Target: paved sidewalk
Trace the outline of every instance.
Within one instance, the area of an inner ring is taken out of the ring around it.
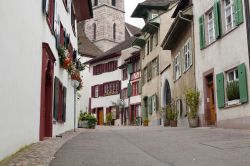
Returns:
[[[65,143],[86,130],[82,129],[77,129],[77,131],[76,132],[72,131],[68,131],[62,134],[62,138],[55,138],[57,137],[50,138],[44,141],[39,142],[32,145],[26,149],[17,153],[9,159],[8,159],[2,163],[0,163],[0,166],[48,166],[50,162],[54,157],[55,154]]]

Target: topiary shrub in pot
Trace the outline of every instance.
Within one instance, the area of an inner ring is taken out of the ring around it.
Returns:
[[[189,108],[189,111],[187,111],[188,121],[189,121],[189,125],[191,128],[198,127],[199,123],[198,112],[199,101],[200,93],[199,91],[192,89],[190,89],[186,91],[185,95],[187,104]]]
[[[96,125],[97,120],[96,119],[93,115],[90,114],[85,112],[83,114],[82,112],[81,110],[80,115],[78,122],[78,127],[81,128],[89,128],[94,129]]]

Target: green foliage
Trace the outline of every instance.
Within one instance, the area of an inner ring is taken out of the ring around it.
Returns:
[[[94,116],[89,113],[84,112],[84,114],[82,111],[80,112],[79,121],[88,121],[89,126],[94,126],[96,124],[97,120]]]
[[[112,119],[112,114],[110,113],[109,112],[106,116],[106,121],[107,123],[111,123]]]
[[[61,65],[62,65],[66,57],[66,48],[59,46],[58,49],[59,60]]]
[[[239,84],[239,82],[237,81],[233,81],[229,83],[228,84],[226,90],[228,99],[229,101],[237,99],[240,99]]]
[[[174,105],[168,104],[166,109],[167,117],[168,120],[177,120],[178,119],[178,115],[179,113],[177,109]]]
[[[196,90],[192,89],[188,89],[190,90],[187,90],[185,94],[186,98],[187,105],[189,106],[190,110],[187,114],[189,119],[197,118],[198,116],[198,110],[199,102],[200,92]]]

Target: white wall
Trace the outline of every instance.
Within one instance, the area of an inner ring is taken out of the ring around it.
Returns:
[[[66,72],[59,68],[59,65],[57,53],[55,46],[55,38],[52,36],[45,18],[42,12],[42,1],[25,0],[25,2],[21,1],[0,1],[0,16],[1,20],[0,33],[1,53],[2,63],[0,66],[0,73],[1,77],[0,86],[0,102],[1,100],[0,109],[1,114],[0,119],[0,145],[1,149],[0,154],[0,160],[13,153],[23,146],[39,141],[40,113],[41,70],[42,60],[42,42],[48,43],[53,53],[57,60],[55,66],[55,75],[59,77],[68,88],[67,99],[67,119],[65,124],[61,125],[57,124],[53,126],[53,136],[60,133],[73,128],[73,89],[71,85]],[[61,0],[57,0],[59,7],[59,11],[61,15],[61,20],[64,26],[71,35],[71,40],[73,47],[77,49],[77,41],[71,29],[70,16],[66,11]]]
[[[209,0],[194,0],[194,25],[195,35],[196,73],[197,88],[201,92],[200,113],[204,115],[204,105],[203,98],[204,100],[203,83],[203,73],[210,69],[214,68],[214,77],[216,77],[216,74],[226,71],[242,63],[245,63],[247,71],[247,76],[249,76],[249,69],[248,54],[247,45],[246,26],[245,22],[237,28],[217,41],[206,48],[200,51],[199,34],[199,25],[198,18],[205,12],[210,9],[213,5],[213,1]],[[217,103],[216,105],[217,115],[217,121],[229,119],[239,118],[241,117],[250,116],[250,109],[249,103],[238,107],[234,107],[226,109],[219,109]],[[248,94],[250,94],[250,83],[248,77]],[[217,100],[217,96],[215,96],[216,104]],[[215,93],[216,91],[216,84],[215,86]]]

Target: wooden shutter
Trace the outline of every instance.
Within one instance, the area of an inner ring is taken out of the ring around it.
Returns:
[[[53,114],[53,118],[56,120],[58,120],[58,112],[59,98],[59,81],[57,77],[55,77],[54,84],[54,105]]]
[[[99,85],[98,89],[99,87],[99,96],[103,96],[103,84],[102,84],[100,85]]]
[[[127,96],[130,97],[132,92],[132,90],[131,83],[128,83],[127,90]]]
[[[244,63],[242,64],[237,67],[238,69],[239,82],[240,98],[240,102],[243,103],[247,103],[248,101],[248,90],[247,81],[246,68]]]
[[[225,104],[225,96],[224,81],[224,73],[219,73],[221,74],[217,74],[216,76],[217,92],[217,97],[218,107],[220,108],[224,108]]]
[[[67,88],[65,87],[63,87],[63,107],[62,120],[64,122],[66,122],[66,101],[67,103],[66,99],[67,93]]]
[[[203,49],[205,46],[205,28],[204,19],[204,15],[202,15],[199,19],[199,28],[200,42],[200,49]]]
[[[242,0],[234,0],[234,10],[235,16],[234,14],[235,18],[236,26],[237,26],[244,22],[243,9],[243,7]]]
[[[221,20],[220,5],[220,1],[216,0],[215,0],[213,8],[214,17],[215,35],[216,39],[220,37],[221,35]]]
[[[93,95],[91,95],[93,99],[95,96],[95,86],[92,86],[91,89],[91,94]]]

